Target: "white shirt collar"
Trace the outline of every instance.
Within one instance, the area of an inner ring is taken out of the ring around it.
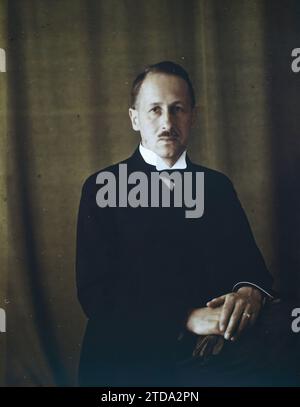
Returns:
[[[186,150],[184,150],[180,157],[178,159],[172,167],[170,167],[166,164],[164,160],[154,152],[146,148],[140,143],[139,148],[139,150],[143,158],[147,163],[155,166],[158,171],[162,171],[168,169],[175,169],[184,169],[187,167],[186,160]]]

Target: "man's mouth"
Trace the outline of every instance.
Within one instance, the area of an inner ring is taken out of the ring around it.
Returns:
[[[159,140],[170,141],[178,139],[177,138],[177,136],[178,135],[165,133],[159,136]]]

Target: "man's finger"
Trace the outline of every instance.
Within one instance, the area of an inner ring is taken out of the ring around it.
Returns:
[[[259,312],[250,312],[251,315],[249,319],[249,324],[250,326],[254,325],[255,322],[259,314]]]
[[[203,349],[206,345],[207,340],[207,336],[205,335],[199,335],[198,339],[197,340],[196,345],[193,351],[192,355],[195,357],[203,356],[202,355]]]
[[[224,338],[221,336],[219,336],[216,344],[215,345],[212,353],[214,354],[212,355],[216,355],[220,353],[223,347],[224,343]]]
[[[216,342],[216,340],[217,336],[213,335],[204,335],[199,338],[197,342],[196,346],[193,352],[193,356],[196,357],[204,357],[204,358],[211,355],[213,347]]]
[[[217,336],[212,335],[209,339],[207,343],[207,345],[205,349],[204,357],[207,357],[212,355],[213,353],[214,347],[217,341]]]
[[[242,314],[244,310],[244,306],[243,302],[238,301],[235,303],[235,307],[233,311],[227,326],[224,336],[224,338],[228,340],[232,338],[235,331],[240,321]]]
[[[209,307],[214,308],[215,308],[219,306],[223,305],[223,304],[225,301],[226,295],[222,295],[222,296],[215,298],[205,304]]]
[[[224,303],[219,322],[219,328],[221,332],[225,332],[227,328],[227,325],[235,306],[235,297],[230,295],[227,295]]]
[[[232,338],[233,341],[237,340],[240,335],[244,329],[248,326],[252,317],[253,313],[251,313],[250,308],[252,308],[248,305],[244,310],[241,316],[239,326],[236,332]]]

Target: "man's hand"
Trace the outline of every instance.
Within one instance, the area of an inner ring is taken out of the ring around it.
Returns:
[[[205,359],[212,355],[216,355],[222,350],[224,342],[223,336],[219,329],[219,322],[222,310],[221,305],[220,307],[212,308],[207,307],[194,309],[189,315],[186,325],[186,328],[190,331],[198,335],[198,336],[195,348],[193,352],[193,357],[201,357]]]
[[[214,299],[206,304],[208,307],[194,309],[189,315],[187,321],[186,328],[190,331],[200,336],[193,354],[195,356],[207,357],[211,354],[218,354],[221,350],[223,346],[223,337],[235,341],[246,327],[253,325],[258,316],[262,306],[262,295],[260,291],[251,287],[242,287],[235,293],[230,293]],[[219,335],[220,340],[217,339]]]
[[[221,314],[219,320],[219,331],[222,336],[223,334],[225,339],[236,340],[245,328],[254,324],[258,316],[262,306],[262,294],[258,289],[251,287],[242,287],[235,293],[230,293],[216,298],[210,301],[206,304],[209,308],[219,310],[221,306]]]
[[[224,339],[222,336],[218,335],[199,335],[197,339],[196,345],[193,351],[192,355],[195,357],[200,357],[206,359],[210,357],[212,355],[218,355],[221,351],[223,347],[224,343]]]
[[[186,328],[190,331],[198,335],[209,335],[213,334],[218,335],[222,335],[219,327],[219,323],[222,311],[222,306],[217,307],[212,307],[196,308],[190,313],[186,324]]]

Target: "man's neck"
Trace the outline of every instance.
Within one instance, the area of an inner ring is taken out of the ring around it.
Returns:
[[[175,157],[169,158],[165,158],[160,156],[156,153],[149,149],[145,147],[140,143],[140,152],[146,162],[152,165],[155,165],[158,170],[169,169],[170,169],[174,166],[180,168],[186,168],[186,151],[184,151],[179,154]]]
[[[169,167],[171,168],[178,160],[182,153],[181,151],[181,153],[174,158],[175,157],[170,158],[166,158],[162,157],[161,158],[168,166]]]

